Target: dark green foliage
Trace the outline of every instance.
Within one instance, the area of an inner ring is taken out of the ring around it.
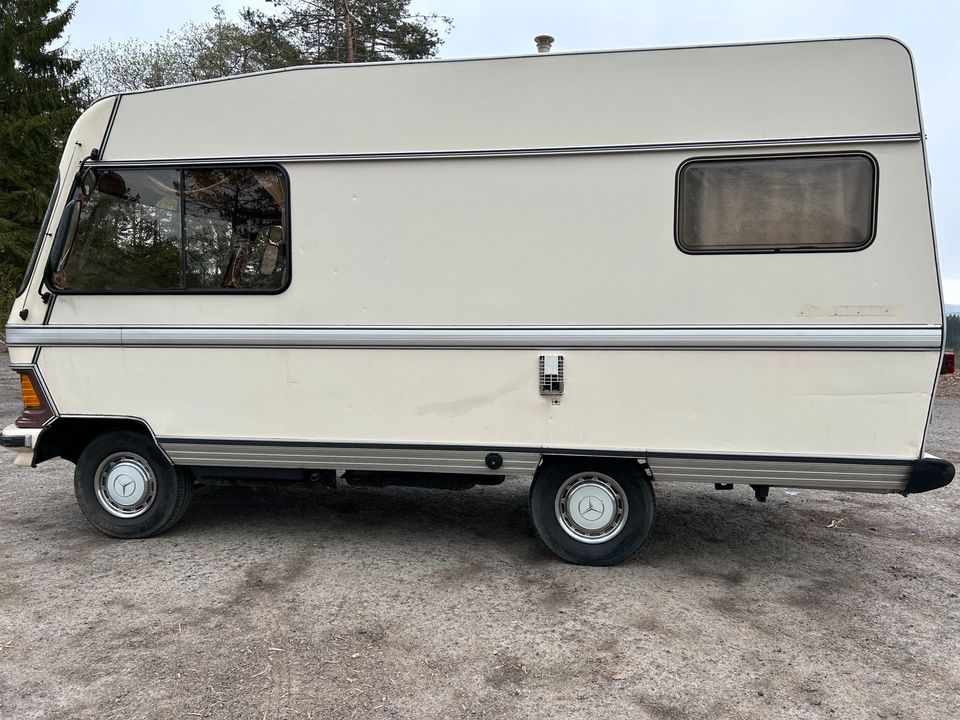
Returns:
[[[55,46],[73,14],[75,3],[57,13],[58,0],[0,0],[0,328],[5,324],[9,309],[38,233],[55,176],[63,142],[79,112],[79,98],[82,87],[76,76],[79,63],[66,57],[61,46]]]
[[[956,315],[948,315],[946,318],[946,349],[950,351],[955,351],[960,350],[960,316]]]
[[[279,11],[272,15],[248,9],[242,15],[248,26],[270,36],[281,37],[298,51],[301,64],[365,62],[428,58],[436,55],[442,41],[441,30],[453,24],[450,18],[433,13],[428,14],[414,13],[410,9],[411,0],[267,0]]]

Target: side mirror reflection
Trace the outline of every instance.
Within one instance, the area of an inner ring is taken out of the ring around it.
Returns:
[[[52,274],[56,275],[61,272],[63,264],[69,252],[67,251],[72,242],[75,235],[82,205],[79,200],[73,200],[66,204],[57,229],[51,248],[48,260],[48,266]],[[54,283],[59,285],[55,278]]]

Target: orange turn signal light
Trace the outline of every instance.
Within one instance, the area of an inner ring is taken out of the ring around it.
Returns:
[[[50,401],[45,395],[43,387],[35,368],[19,370],[21,393],[23,404],[23,410],[14,422],[17,428],[42,428],[54,415]]]
[[[21,392],[24,408],[40,408],[42,405],[40,398],[29,376],[25,373],[21,373],[20,378]]]

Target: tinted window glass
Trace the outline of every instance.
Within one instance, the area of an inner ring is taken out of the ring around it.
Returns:
[[[54,281],[58,288],[76,290],[174,290],[180,288],[180,239],[179,172],[173,169],[99,171],[90,196],[79,195],[80,214],[73,242],[67,247]]]
[[[874,162],[862,155],[707,160],[691,162],[682,167],[679,184],[678,241],[682,248],[691,252],[853,249],[864,246],[872,240],[876,181]]]

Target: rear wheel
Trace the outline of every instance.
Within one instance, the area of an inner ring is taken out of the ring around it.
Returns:
[[[550,550],[568,562],[589,565],[612,565],[623,561],[635,553],[647,538],[653,525],[655,505],[653,487],[637,462],[587,458],[577,459],[547,459],[535,477],[531,488],[530,505],[532,521],[540,537]]]
[[[103,434],[89,443],[78,459],[75,471],[75,491],[79,506],[89,522],[106,535],[121,538],[145,538],[162,532],[177,522],[185,512],[192,494],[192,480],[182,470],[171,465],[149,437],[131,431],[116,431]]]

